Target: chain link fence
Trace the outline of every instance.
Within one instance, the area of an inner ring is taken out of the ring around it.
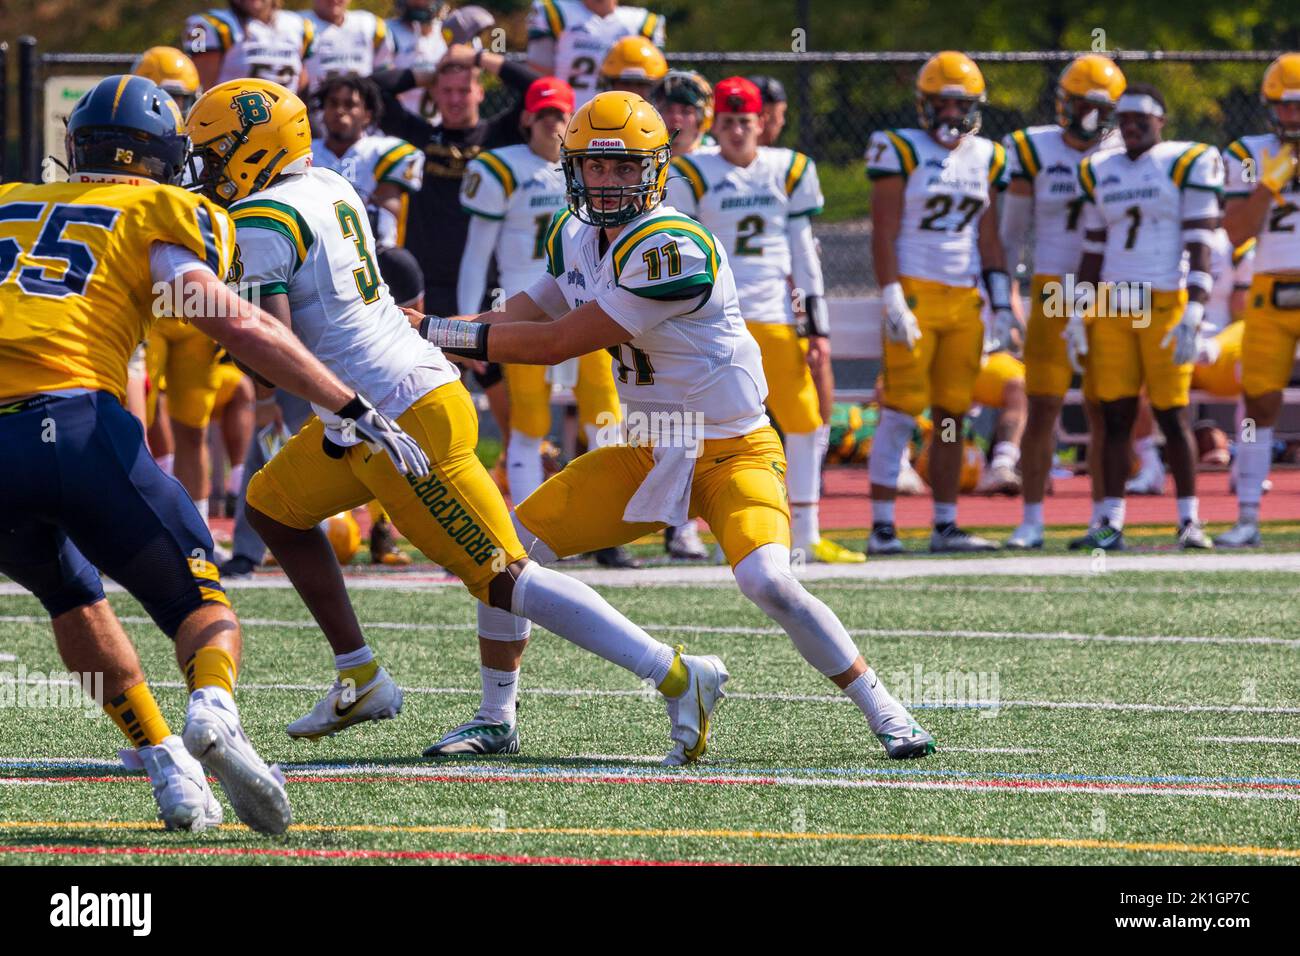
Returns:
[[[826,200],[825,214],[815,223],[829,294],[837,296],[865,295],[876,288],[869,251],[870,192],[861,161],[870,135],[876,129],[915,125],[914,77],[930,52],[837,52],[823,53],[735,52],[689,52],[669,54],[672,67],[696,69],[713,83],[731,74],[767,74],[783,82],[790,100],[787,127],[780,143],[805,151],[817,161]],[[1165,137],[1204,141],[1223,148],[1237,136],[1267,130],[1267,117],[1258,95],[1263,70],[1281,51],[1209,52],[1110,51],[1130,81],[1156,84],[1168,101],[1170,115]],[[1053,122],[1055,78],[1076,52],[973,52],[988,85],[988,102],[983,111],[982,135],[998,138],[1022,126]],[[57,75],[102,75],[129,69],[136,55],[39,53],[34,44],[19,43],[19,129],[16,149],[20,178],[37,178],[46,154],[61,156],[61,144],[42,142],[45,80]],[[510,94],[499,87],[491,91],[484,107],[485,115],[505,106]]]

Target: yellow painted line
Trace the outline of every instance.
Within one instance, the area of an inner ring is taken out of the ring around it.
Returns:
[[[1292,859],[1300,859],[1300,848],[1166,842],[1148,842],[1039,837],[1017,838],[920,833],[807,832],[721,829],[565,827],[518,827],[496,828],[484,826],[448,825],[294,824],[289,832],[312,833],[420,834],[459,835],[574,836],[621,838],[766,840],[781,841],[853,842],[904,842],[991,847],[1121,850],[1131,852],[1234,855]],[[151,830],[162,831],[162,824],[142,821],[0,821],[0,829]],[[225,831],[245,831],[240,824],[222,824],[218,829]]]

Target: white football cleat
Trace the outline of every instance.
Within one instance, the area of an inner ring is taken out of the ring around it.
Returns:
[[[670,557],[676,560],[708,560],[709,552],[699,537],[697,526],[695,520],[688,520],[685,524],[670,529],[671,533],[666,539],[665,546]]]
[[[666,699],[667,709],[672,725],[671,736],[676,746],[662,762],[663,766],[677,766],[693,762],[706,753],[711,716],[718,703],[726,697],[721,687],[730,677],[722,662],[717,656],[687,656],[682,654],[683,647],[679,645],[674,650],[688,670],[688,688],[678,697]]]
[[[1044,542],[1044,528],[1040,525],[1025,522],[1018,526],[1005,542],[1004,548],[1010,550],[1035,550],[1042,549]]]
[[[1125,489],[1126,493],[1132,495],[1162,495],[1164,491],[1166,473],[1163,467],[1150,469],[1142,468],[1137,475],[1126,482]]]
[[[218,779],[238,817],[254,831],[275,835],[285,832],[291,821],[291,811],[283,777],[277,766],[268,766],[257,754],[243,730],[233,698],[222,690],[209,687],[200,689],[191,694],[183,738],[186,749]]]
[[[917,496],[927,494],[929,490],[925,482],[909,461],[904,457],[895,487],[896,494],[907,496]]]
[[[159,819],[163,821],[166,829],[196,832],[219,825],[223,819],[223,810],[210,789],[202,766],[186,749],[181,737],[172,734],[156,745],[118,751],[124,767],[134,770],[144,770],[148,775],[159,810]]]
[[[1217,547],[1230,548],[1244,548],[1257,547],[1261,545],[1261,537],[1258,522],[1239,520],[1232,528],[1214,538],[1214,543]]]
[[[296,738],[313,740],[332,735],[354,724],[366,721],[392,718],[400,714],[403,698],[402,691],[381,666],[369,683],[359,688],[350,683],[336,680],[326,695],[309,713],[286,727],[287,735]]]
[[[974,493],[978,495],[996,495],[1000,494],[1012,496],[1019,494],[1021,489],[1021,480],[1014,467],[1005,461],[999,461],[995,460],[991,466],[984,471],[976,485]]]

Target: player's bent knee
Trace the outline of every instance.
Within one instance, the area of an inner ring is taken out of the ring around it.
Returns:
[[[509,564],[492,578],[488,585],[488,604],[490,608],[509,613],[513,605],[515,581],[519,578],[530,563],[529,558],[522,558]],[[503,640],[527,638],[527,632],[520,638],[496,638]]]
[[[742,593],[756,605],[767,613],[779,618],[790,613],[800,606],[806,593],[789,568],[787,552],[780,548],[780,553],[770,550],[776,546],[765,546],[757,549],[737,564],[734,570],[736,581]]]

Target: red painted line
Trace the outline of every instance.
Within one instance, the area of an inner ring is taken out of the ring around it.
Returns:
[[[17,846],[0,844],[0,853],[76,855],[173,856],[261,856],[324,859],[360,859],[427,860],[500,863],[530,865],[606,866],[724,866],[741,865],[722,861],[652,860],[625,858],[590,858],[559,856],[536,856],[440,851],[325,850],[321,849],[186,847],[153,847],[145,846],[97,847],[53,845]]]

